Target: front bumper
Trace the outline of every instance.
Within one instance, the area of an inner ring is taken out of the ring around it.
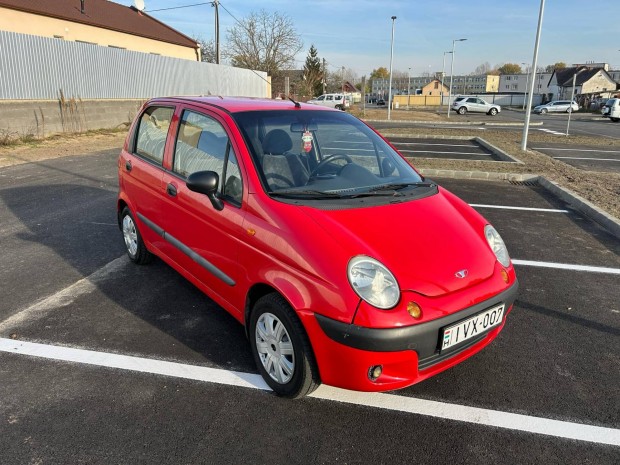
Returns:
[[[518,280],[511,287],[499,294],[482,302],[447,316],[416,325],[393,328],[370,328],[340,322],[314,313],[314,319],[324,336],[324,342],[329,342],[332,346],[328,379],[324,379],[326,383],[351,389],[375,391],[400,388],[413,384],[440,372],[462,361],[480,350],[497,337],[514,302],[518,291]],[[440,336],[444,328],[500,303],[505,303],[504,321],[499,325],[447,351],[440,351]],[[371,365],[384,365],[384,375],[374,382],[363,376]],[[349,378],[345,380],[334,367],[337,358],[348,367]],[[347,353],[346,357],[338,357],[336,353]],[[336,380],[330,378],[336,376]]]

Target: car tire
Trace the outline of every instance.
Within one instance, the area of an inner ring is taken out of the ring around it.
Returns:
[[[265,381],[278,396],[295,399],[303,397],[314,391],[320,384],[318,369],[308,337],[301,322],[292,308],[282,296],[276,293],[272,293],[264,296],[257,301],[252,310],[250,317],[249,338],[252,351],[258,369]]]
[[[545,108],[544,108],[540,110],[540,114],[545,114],[549,111]]]
[[[488,114],[492,116],[496,116],[498,113],[497,109],[496,108],[492,108],[490,109]]]
[[[467,108],[463,106],[461,106],[457,111],[457,113],[461,115],[465,115],[467,112]]]
[[[137,228],[134,217],[128,207],[124,207],[120,216],[120,223],[126,248],[127,254],[131,261],[137,264],[143,265],[148,263],[152,260],[153,256],[147,249]]]
[[[566,111],[566,113],[572,113],[572,108],[569,107]]]
[[[620,122],[620,119],[618,118],[610,118],[612,122]]]

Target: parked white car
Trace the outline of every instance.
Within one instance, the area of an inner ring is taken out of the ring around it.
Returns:
[[[325,94],[310,100],[307,103],[329,107],[344,110],[350,106],[350,100],[343,94],[330,93],[332,94]]]
[[[603,106],[601,112],[603,117],[610,118],[614,122],[620,122],[620,98],[613,98],[608,100]]]
[[[487,102],[479,97],[458,96],[454,101],[451,108],[459,114],[463,115],[469,112],[479,112],[488,114],[495,117],[501,110],[501,106]]]
[[[555,101],[552,101],[545,104],[536,106],[533,110],[534,113],[543,114],[549,112],[564,112],[568,113],[572,111],[576,111],[579,110],[579,106],[576,102],[567,100],[559,100]]]

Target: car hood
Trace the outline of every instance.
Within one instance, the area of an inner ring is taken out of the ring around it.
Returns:
[[[436,296],[456,291],[476,284],[490,277],[493,273],[496,260],[484,237],[484,226],[486,222],[479,214],[459,199],[441,189],[437,195],[392,205],[336,210],[327,210],[303,207],[305,213],[339,244],[348,260],[357,255],[367,255],[380,261],[393,273],[402,291],[409,290],[429,296]]]

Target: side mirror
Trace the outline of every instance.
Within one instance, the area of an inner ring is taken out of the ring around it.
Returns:
[[[219,183],[219,174],[213,171],[199,171],[193,173],[188,176],[186,183],[189,190],[206,195],[209,199],[216,210],[221,211],[224,207],[222,200],[217,196],[217,192]]]

